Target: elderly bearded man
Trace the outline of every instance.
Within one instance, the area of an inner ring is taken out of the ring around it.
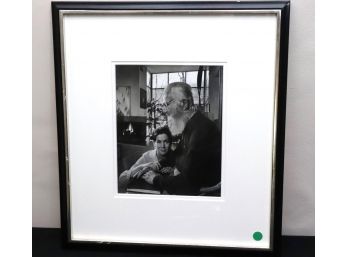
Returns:
[[[176,82],[168,85],[165,91],[165,101],[167,106],[168,124],[170,130],[173,135],[181,134],[181,139],[175,151],[176,159],[175,166],[176,176],[167,177],[159,175],[151,171],[146,173],[142,176],[147,182],[166,191],[170,194],[183,195],[200,195],[200,188],[213,186],[221,182],[221,135],[216,125],[199,111],[195,111],[192,93],[190,85],[182,82]],[[221,195],[219,190],[218,195]]]

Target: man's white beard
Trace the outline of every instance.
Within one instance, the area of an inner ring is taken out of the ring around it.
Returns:
[[[178,135],[182,133],[185,127],[187,122],[187,119],[184,114],[181,118],[174,118],[170,116],[166,117],[168,118],[168,125],[169,129],[173,136],[174,136]]]

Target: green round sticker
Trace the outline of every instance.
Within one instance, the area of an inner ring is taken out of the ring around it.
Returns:
[[[257,241],[260,241],[261,240],[263,236],[261,232],[257,231],[258,232],[254,232],[253,235],[253,239]]]

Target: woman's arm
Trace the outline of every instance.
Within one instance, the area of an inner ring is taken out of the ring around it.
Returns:
[[[119,183],[118,181],[119,187],[119,192],[126,192],[127,187],[130,181],[133,178],[143,170],[146,168],[151,168],[155,169],[156,165],[157,166],[156,162],[148,162],[143,154],[129,170],[126,170],[121,173],[119,177]]]

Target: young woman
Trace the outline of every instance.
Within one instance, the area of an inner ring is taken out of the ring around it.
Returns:
[[[154,142],[154,150],[151,150],[144,153],[129,170],[122,172],[119,178],[119,192],[126,192],[128,184],[135,179],[140,179],[141,175],[150,170],[157,172],[163,175],[173,175],[173,168],[175,164],[175,160],[171,148],[172,136],[170,131],[168,127],[164,126],[159,128],[155,130],[151,138]]]

